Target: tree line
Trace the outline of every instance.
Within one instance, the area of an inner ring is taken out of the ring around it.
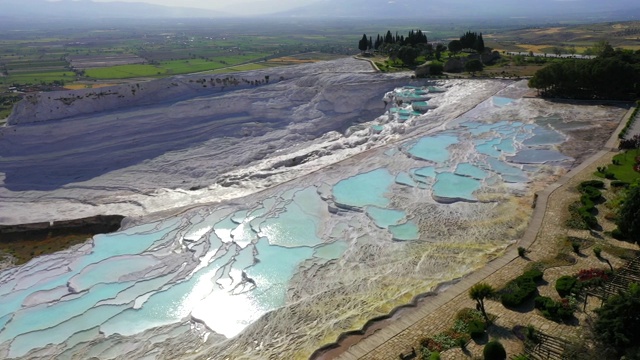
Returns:
[[[537,89],[542,96],[578,99],[631,100],[640,97],[640,51],[618,49],[614,50],[609,44],[599,47],[598,56],[591,60],[581,60],[575,59],[554,63],[537,71],[529,81],[529,87]]]
[[[427,36],[420,30],[411,30],[406,37],[403,35],[399,35],[397,31],[394,36],[389,29],[383,37],[378,33],[375,41],[370,37],[368,37],[365,33],[359,42],[358,48],[362,51],[372,50],[378,50],[382,48],[380,47],[394,45],[415,47],[421,44],[426,46],[428,42]]]
[[[449,51],[455,54],[461,52],[466,49],[469,50],[474,50],[481,54],[485,51],[485,46],[483,38],[482,33],[478,33],[469,31],[461,36],[459,40],[453,40],[449,42],[448,47]]]

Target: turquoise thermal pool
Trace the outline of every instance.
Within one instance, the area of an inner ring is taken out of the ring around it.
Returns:
[[[573,160],[553,148],[568,138],[545,123],[540,125],[529,119],[503,119],[492,122],[462,118],[440,129],[372,151],[371,160],[360,167],[353,167],[326,178],[318,175],[310,180],[284,184],[247,199],[227,204],[200,207],[161,221],[138,225],[112,234],[95,236],[91,241],[75,249],[37,258],[27,264],[0,272],[0,344],[5,344],[9,357],[24,356],[34,349],[54,345],[66,350],[98,338],[117,334],[132,336],[153,328],[189,320],[205,325],[206,329],[229,338],[235,337],[266,314],[311,297],[325,290],[332,282],[321,282],[349,273],[341,268],[362,271],[376,281],[387,275],[377,272],[377,267],[404,265],[402,257],[377,261],[376,254],[422,243],[432,237],[435,226],[448,239],[462,220],[446,218],[452,213],[482,216],[478,210],[490,201],[481,194],[519,191],[547,166],[564,166]],[[446,96],[441,88],[405,87],[394,91],[407,99],[424,99],[427,95]],[[390,113],[408,119],[422,114],[406,108],[392,107]],[[486,100],[497,106],[509,106],[515,99],[493,97]],[[423,264],[431,269],[447,265],[434,255]],[[362,125],[363,132],[386,133],[384,125]],[[346,274],[344,287],[361,291],[359,283],[349,283]],[[443,229],[441,218],[452,222],[451,229]]]

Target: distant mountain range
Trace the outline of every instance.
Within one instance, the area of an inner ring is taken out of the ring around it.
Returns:
[[[488,1],[448,0],[444,1],[426,0],[320,0],[316,3],[279,13],[280,16],[301,17],[339,17],[362,18],[444,18],[448,19],[491,18],[574,18],[587,20],[592,17],[622,17],[626,19],[640,19],[640,4],[635,0],[613,0],[609,1],[595,0],[538,0],[534,1],[520,0],[498,0]]]
[[[35,0],[2,0],[2,9],[0,13],[0,18],[23,18],[27,19],[44,18],[52,20],[59,19],[84,19],[82,20],[105,18],[127,19],[172,18],[205,18],[224,17],[229,15],[211,10],[179,7],[170,7],[138,2],[94,2],[87,0],[65,0],[57,1]]]
[[[318,0],[311,4],[298,7],[286,11],[260,15],[264,17],[309,18],[400,19],[405,18],[438,19],[500,19],[517,18],[540,19],[569,19],[594,21],[621,20],[640,20],[640,4],[635,0],[534,0],[494,0],[489,2],[472,0]],[[61,0],[57,1],[35,0],[2,0],[0,19],[79,19],[83,20],[98,19],[136,19],[171,18],[214,18],[239,16],[212,10],[154,5],[141,2],[94,2],[90,0]],[[243,9],[264,10],[264,2],[254,5],[244,4]]]

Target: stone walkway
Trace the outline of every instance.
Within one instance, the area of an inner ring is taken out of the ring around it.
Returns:
[[[468,297],[468,288],[479,282],[487,282],[497,289],[523,272],[522,269],[531,261],[536,261],[555,256],[558,252],[558,239],[568,232],[564,226],[567,206],[580,196],[574,188],[580,182],[591,177],[598,166],[609,164],[613,155],[617,150],[617,135],[624,125],[634,109],[630,109],[603,149],[563,176],[555,183],[538,193],[536,207],[524,236],[518,243],[509,247],[503,256],[492,261],[481,269],[465,277],[442,293],[427,299],[418,308],[402,316],[394,322],[355,344],[337,358],[343,360],[368,359],[397,359],[399,354],[411,352],[412,348],[418,349],[420,340],[429,335],[434,335],[451,327],[458,311],[464,308],[475,308],[475,302]],[[496,316],[491,336],[506,342],[505,346],[510,356],[519,353],[519,341],[515,341],[510,330],[515,325],[532,325],[550,335],[569,338],[578,336],[578,326],[571,326],[552,322],[538,315],[536,311],[520,312],[507,309],[497,302],[487,300],[486,307],[488,312]],[[443,353],[443,359],[468,359],[472,354],[479,355],[481,345],[471,343],[466,354],[458,349]],[[571,267],[583,268],[593,266],[602,267],[602,263],[592,255],[579,259],[578,264]],[[527,260],[518,256],[516,248],[520,246],[527,248],[530,252]],[[553,284],[538,289],[542,295],[551,296]],[[578,270],[566,268],[565,273],[574,273]]]
[[[376,64],[372,59],[366,58],[359,55],[357,55],[353,57],[355,59],[369,62],[375,72],[381,72],[377,65]]]

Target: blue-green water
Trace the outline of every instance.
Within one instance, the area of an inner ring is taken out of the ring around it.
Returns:
[[[508,119],[492,123],[458,120],[450,123],[448,129],[397,144],[382,155],[377,169],[339,178],[322,179],[321,183],[297,187],[291,185],[264,198],[257,197],[254,204],[239,204],[196,210],[166,220],[138,226],[113,234],[95,236],[93,243],[72,255],[53,255],[34,260],[15,273],[0,272],[0,342],[13,340],[9,356],[22,356],[34,347],[61,343],[78,332],[91,329],[110,335],[116,333],[131,335],[157,326],[177,323],[192,316],[216,332],[231,338],[266,313],[285,305],[292,280],[303,263],[305,272],[315,263],[323,266],[346,261],[358,241],[399,241],[392,246],[406,246],[401,241],[414,241],[427,236],[419,230],[430,228],[408,203],[423,202],[438,206],[457,201],[477,201],[476,192],[483,187],[501,187],[505,183],[526,183],[541,163],[571,160],[553,149],[552,145],[565,141],[565,136],[549,127]],[[420,114],[407,109],[392,108],[391,112],[406,120]],[[428,93],[418,88],[403,89],[416,99]],[[512,99],[494,97],[492,101],[499,106],[511,105]],[[372,132],[381,132],[384,125],[372,125]],[[459,142],[467,146],[451,151]],[[332,205],[331,196],[340,209]]]
[[[373,171],[355,176],[338,182],[333,188],[333,193],[336,203],[359,207],[364,207],[368,205],[377,206],[383,208],[389,206],[389,200],[385,195],[389,190],[390,186],[394,183],[395,177],[386,169],[378,169]]]
[[[433,187],[433,192],[435,196],[447,199],[460,199],[472,201],[476,201],[477,200],[473,193],[477,190],[481,188],[481,182],[471,178],[457,175],[447,172],[438,174],[436,182]]]
[[[394,240],[406,241],[415,240],[419,239],[420,233],[419,235],[419,230],[417,226],[414,222],[410,221],[403,224],[390,226],[389,229],[391,231]]]
[[[459,140],[458,137],[450,135],[437,135],[435,136],[422,138],[414,145],[409,149],[409,153],[418,158],[431,161],[438,163],[445,163],[449,158],[450,154],[448,148],[450,145],[457,144]]]
[[[376,225],[382,228],[388,228],[389,226],[398,224],[402,220],[404,219],[406,215],[404,211],[389,209],[380,208],[372,206],[366,208],[366,212],[372,219]]]

